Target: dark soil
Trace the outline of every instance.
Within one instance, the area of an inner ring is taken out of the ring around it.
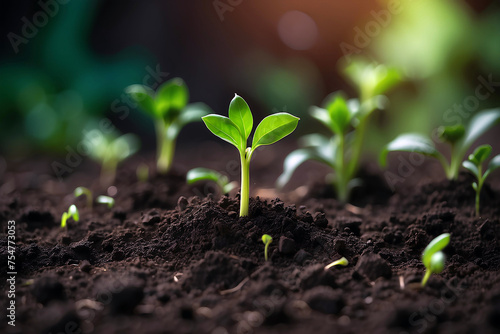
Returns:
[[[86,207],[84,199],[73,199],[71,192],[75,185],[91,184],[96,195],[106,193],[95,184],[95,175],[76,175],[63,185],[51,177],[26,172],[7,174],[0,192],[1,239],[0,244],[0,272],[7,273],[7,220],[16,220],[16,327],[7,326],[4,315],[0,328],[2,333],[329,333],[498,333],[500,329],[500,192],[486,185],[483,194],[481,219],[472,217],[474,195],[469,175],[462,174],[457,182],[436,181],[401,188],[394,195],[377,174],[365,174],[368,183],[354,194],[353,204],[344,207],[331,198],[325,186],[309,187],[304,197],[291,192],[274,199],[251,198],[249,218],[238,218],[238,196],[201,195],[207,188],[203,185],[185,186],[183,172],[176,171],[165,177],[155,176],[147,183],[137,182],[132,170],[122,169],[117,180],[116,206],[112,209],[94,204],[93,211]],[[451,243],[445,250],[448,260],[444,272],[431,277],[425,289],[418,285],[425,271],[420,259],[422,250],[435,237],[444,232],[451,232]],[[59,227],[60,217],[73,201],[80,208],[80,222],[69,221],[67,230]],[[344,255],[349,261],[349,266],[324,270],[324,266]],[[260,236],[271,234],[270,261],[264,262],[264,247]],[[8,307],[5,294],[0,304],[3,311]],[[1,279],[1,289],[7,290],[6,279]]]

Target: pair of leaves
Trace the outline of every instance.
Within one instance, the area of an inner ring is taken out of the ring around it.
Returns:
[[[310,115],[328,127],[332,132],[336,134],[343,135],[347,130],[351,123],[352,118],[354,113],[350,109],[345,98],[340,94],[334,94],[325,104],[325,108],[314,107],[316,106],[311,107],[310,111]]]
[[[500,168],[500,155],[497,155],[491,159],[486,170],[483,175],[480,175],[480,166],[487,160],[491,153],[492,149],[491,145],[482,145],[477,147],[467,160],[462,163],[463,167],[470,171],[478,180],[482,179],[483,181],[488,177],[490,173],[499,168]],[[477,189],[477,183],[475,187]]]
[[[249,107],[245,100],[236,94],[229,106],[229,118],[220,115],[212,114],[202,117],[208,129],[214,134],[220,138],[234,145],[241,153],[246,151],[247,141],[253,128],[253,117]],[[299,118],[287,113],[278,113],[265,117],[257,127],[254,134],[251,148],[251,152],[261,145],[270,145],[280,140],[294,131],[298,123]]]
[[[85,138],[90,156],[99,161],[121,161],[134,154],[139,148],[139,140],[134,134],[127,134],[117,137],[105,136],[100,130],[94,129],[89,131],[85,134]]]
[[[230,182],[227,176],[220,173],[212,169],[204,168],[198,167],[200,168],[195,168],[188,171],[186,178],[188,184],[193,184],[200,181],[212,181],[216,183],[220,188],[223,194],[229,194],[232,190],[236,188],[237,184],[234,182]]]
[[[356,58],[344,67],[344,73],[349,80],[363,93],[367,95],[363,98],[370,98],[384,93],[401,81],[402,77],[400,72],[394,67],[369,62],[361,58]]]
[[[180,78],[173,78],[159,86],[156,92],[147,86],[138,84],[128,86],[125,91],[138,105],[141,109],[156,119],[162,118],[168,123],[174,120],[178,115],[187,105],[189,98],[189,93],[185,82]]]
[[[424,250],[422,257],[422,261],[425,267],[433,273],[440,273],[444,268],[445,256],[441,251],[449,244],[450,240],[450,233],[444,233],[432,240],[429,244]]]
[[[462,159],[469,147],[483,134],[495,125],[500,122],[500,109],[489,109],[476,114],[471,120],[468,126],[462,131],[460,126],[456,127],[448,127],[440,130],[441,136],[448,141],[455,143],[456,150],[455,155],[452,159]],[[437,158],[444,161],[444,157],[436,148],[434,144],[429,138],[419,134],[402,134],[387,145],[383,150],[380,157],[380,165],[385,166],[387,162],[387,156],[389,152],[400,151],[414,152]]]
[[[68,211],[63,213],[61,219],[61,228],[62,228],[66,227],[67,219],[72,218],[76,222],[80,221],[79,220],[79,213],[77,208],[75,205],[71,205],[68,210]]]

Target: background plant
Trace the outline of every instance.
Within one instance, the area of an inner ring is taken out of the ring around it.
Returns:
[[[265,256],[265,261],[268,261],[268,248],[271,243],[273,240],[273,239],[270,235],[266,234],[264,234],[261,239],[265,246],[264,252]]]
[[[156,92],[144,85],[135,84],[126,88],[126,91],[129,95],[145,113],[149,114],[154,120],[157,139],[157,170],[161,173],[166,173],[171,168],[174,156],[176,140],[182,128],[191,122],[200,121],[201,117],[206,115],[210,112],[210,108],[202,103],[196,103],[188,104],[189,98],[189,91],[184,81],[180,78],[175,78],[165,82],[159,86]]]
[[[325,100],[321,107],[311,107],[309,113],[313,117],[325,125],[332,134],[330,138],[317,133],[303,137],[301,141],[303,148],[294,151],[287,156],[284,163],[284,170],[277,182],[277,186],[281,188],[290,180],[295,170],[304,162],[310,160],[315,160],[325,164],[332,168],[335,172],[334,183],[338,200],[342,202],[347,202],[352,188],[360,182],[354,178],[359,168],[363,145],[370,118],[374,110],[383,108],[386,98],[382,94],[397,83],[400,79],[400,74],[396,69],[382,65],[372,64],[359,59],[345,67],[344,72],[351,82],[357,89],[360,98],[347,100],[342,92],[332,93]]]
[[[222,194],[228,194],[237,187],[237,181],[230,182],[228,177],[214,170],[200,167],[189,170],[186,176],[187,183],[191,185],[197,182],[204,181],[213,181],[217,185],[219,189]]]
[[[249,170],[250,162],[255,149],[263,145],[269,145],[278,141],[293,132],[297,126],[299,118],[287,113],[278,113],[268,116],[261,121],[257,127],[254,134],[251,147],[247,147],[247,142],[253,128],[253,117],[250,108],[246,102],[242,97],[235,95],[229,106],[229,118],[220,115],[212,114],[202,117],[203,120],[208,129],[216,136],[232,144],[238,149],[241,160],[241,180],[240,203],[240,216],[248,216],[249,194],[249,180],[250,182]]]
[[[101,195],[97,197],[96,200],[97,203],[105,204],[109,207],[107,208],[111,208],[114,206],[115,202],[115,201],[112,197]]]
[[[387,163],[387,156],[389,152],[401,151],[418,153],[435,158],[440,162],[448,179],[457,179],[462,161],[467,151],[470,147],[478,138],[495,125],[500,122],[500,109],[489,109],[477,113],[471,120],[466,128],[462,125],[448,126],[443,126],[438,129],[439,135],[442,140],[450,145],[451,151],[449,163],[445,156],[436,147],[430,138],[420,134],[410,133],[401,134],[387,145],[380,154],[380,164],[384,167]]]
[[[490,145],[482,145],[477,147],[471,155],[469,155],[468,159],[462,163],[463,167],[470,171],[476,178],[477,182],[473,182],[472,186],[476,193],[475,198],[475,213],[476,217],[479,217],[480,211],[480,193],[485,180],[494,170],[500,167],[500,155],[497,155],[491,159],[486,170],[485,170],[483,175],[483,163],[488,159],[491,154],[492,148]]]
[[[77,197],[84,195],[86,196],[87,203],[87,207],[91,209],[92,209],[93,199],[93,195],[91,190],[85,187],[76,187],[74,191],[74,196]]]
[[[122,161],[135,153],[139,147],[139,140],[134,134],[127,134],[119,136],[112,133],[105,136],[100,130],[95,129],[87,132],[86,136],[90,145],[88,146],[89,156],[101,164],[101,176],[100,180],[102,185],[107,185],[113,183],[115,179],[117,166]]]

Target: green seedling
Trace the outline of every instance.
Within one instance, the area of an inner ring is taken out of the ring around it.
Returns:
[[[96,201],[97,203],[106,204],[108,205],[108,208],[112,208],[114,206],[115,202],[115,201],[112,197],[106,196],[101,195],[96,198]]]
[[[147,181],[149,177],[149,168],[147,164],[142,163],[137,167],[136,172],[137,180],[140,182],[147,182]]]
[[[93,199],[92,191],[90,189],[83,187],[77,187],[74,191],[74,196],[77,197],[84,195],[86,196],[87,203],[87,207],[91,209],[92,209]]]
[[[387,163],[387,156],[389,152],[401,151],[418,153],[435,158],[440,162],[448,179],[457,179],[461,164],[467,151],[477,139],[496,124],[500,122],[500,109],[489,109],[477,113],[471,120],[467,127],[462,125],[448,126],[443,126],[437,129],[440,139],[449,144],[451,148],[451,157],[449,162],[442,153],[438,151],[431,139],[431,138],[418,134],[409,133],[401,134],[387,145],[382,152],[380,158],[380,164],[384,167]]]
[[[352,189],[361,182],[355,177],[358,170],[365,136],[372,113],[377,109],[383,109],[386,98],[380,95],[397,83],[400,79],[400,75],[395,69],[382,65],[375,65],[362,62],[352,62],[345,70],[348,77],[358,89],[360,98],[347,100],[342,92],[332,93],[325,100],[321,107],[311,107],[309,111],[311,116],[326,126],[333,135],[329,137],[319,134],[312,134],[301,138],[303,148],[296,150],[289,154],[285,160],[283,172],[277,181],[277,187],[282,188],[288,183],[296,169],[303,163],[309,160],[319,161],[333,169],[334,173],[334,185],[338,200],[344,203],[348,201]]]
[[[182,128],[189,123],[200,121],[201,117],[206,115],[210,112],[210,108],[202,103],[196,103],[188,104],[189,98],[189,91],[184,81],[179,78],[173,78],[159,86],[156,92],[144,85],[135,84],[126,88],[126,92],[137,105],[154,120],[157,139],[157,168],[158,172],[163,174],[169,171],[172,165],[174,156],[176,139]]]
[[[76,222],[80,221],[79,220],[79,213],[77,208],[75,205],[71,205],[68,210],[68,211],[63,213],[61,219],[61,228],[65,228],[67,224],[67,220],[70,218],[71,218]]]
[[[287,113],[278,113],[265,117],[257,127],[254,134],[251,147],[247,147],[247,142],[253,128],[253,117],[250,109],[248,105],[242,97],[235,95],[229,106],[229,118],[220,115],[212,114],[202,117],[203,120],[208,129],[216,136],[234,145],[239,150],[241,161],[241,180],[240,203],[240,216],[247,216],[249,203],[249,168],[251,159],[255,149],[263,145],[269,145],[278,141],[293,132],[297,126],[299,118]]]
[[[485,180],[494,170],[500,167],[500,155],[497,155],[491,159],[486,170],[483,175],[482,168],[483,170],[483,164],[489,157],[493,148],[489,145],[483,145],[478,147],[477,147],[467,160],[462,163],[463,167],[470,171],[476,178],[477,182],[473,182],[472,186],[476,193],[475,200],[475,213],[476,217],[479,217],[480,211],[480,193]]]
[[[327,270],[332,267],[337,266],[346,266],[350,263],[349,262],[345,257],[343,257],[338,260],[334,261],[323,268],[326,270]]]
[[[268,248],[271,243],[273,240],[271,236],[267,234],[264,234],[262,237],[262,242],[264,243],[265,247],[264,251],[265,257],[265,261],[268,261]]]
[[[443,252],[441,252],[450,242],[450,233],[444,233],[432,240],[424,250],[422,257],[422,262],[426,268],[426,272],[421,283],[422,286],[425,286],[429,278],[433,273],[438,274],[442,272],[444,268],[445,262],[445,256]]]
[[[111,184],[115,181],[117,167],[120,162],[132,155],[139,149],[139,141],[135,135],[131,134],[127,134],[119,136],[113,135],[109,135],[105,136],[101,131],[95,129],[90,131],[86,134],[87,140],[90,144],[88,147],[90,157],[101,163],[101,175],[100,182],[104,185]]]
[[[234,182],[229,182],[228,177],[214,170],[206,168],[200,168],[195,168],[188,171],[186,178],[188,184],[193,184],[200,181],[212,181],[216,183],[220,190],[222,194],[228,194],[237,187],[237,183],[233,181]]]

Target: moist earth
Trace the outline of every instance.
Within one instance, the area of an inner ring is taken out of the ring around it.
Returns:
[[[77,174],[67,183],[58,182],[56,178],[28,172],[8,172],[1,189],[0,211],[2,236],[0,242],[0,272],[7,273],[7,220],[16,220],[16,327],[8,326],[5,316],[0,326],[2,333],[274,333],[498,333],[500,329],[500,192],[486,185],[482,195],[482,213],[480,218],[473,217],[474,195],[471,176],[462,173],[457,181],[435,180],[404,187],[393,193],[379,174],[364,171],[365,186],[354,193],[353,204],[344,206],[333,199],[330,188],[317,180],[307,186],[308,191],[298,198],[293,191],[271,198],[251,197],[248,217],[239,218],[239,196],[202,195],[207,185],[186,186],[185,171],[175,170],[166,176],[153,176],[146,182],[137,182],[132,168],[123,167],[118,174],[116,204],[112,209],[95,203],[91,211],[84,198],[73,199],[72,186],[91,184],[95,196],[106,193],[91,177]],[[451,243],[445,250],[447,263],[443,273],[431,276],[426,288],[419,287],[424,271],[420,253],[435,236],[451,232]],[[61,214],[74,202],[80,210],[80,222],[69,220],[66,230],[59,227]],[[274,237],[269,249],[269,261],[264,261],[263,233]],[[327,264],[342,257],[348,258],[349,266],[324,269]],[[5,312],[9,301],[4,294],[0,305]],[[9,290],[4,278],[0,284],[3,291]]]

